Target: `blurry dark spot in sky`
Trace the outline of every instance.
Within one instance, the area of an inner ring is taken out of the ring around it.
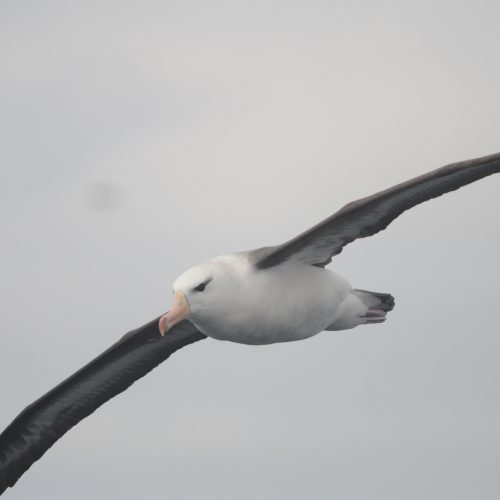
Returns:
[[[87,185],[85,192],[85,203],[89,208],[98,212],[110,212],[116,210],[120,203],[122,196],[121,190],[117,184],[109,181],[95,181]]]

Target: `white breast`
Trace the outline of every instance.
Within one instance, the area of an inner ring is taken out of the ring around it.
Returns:
[[[232,254],[216,258],[233,270],[224,277],[224,287],[219,281],[217,301],[213,299],[209,309],[191,319],[196,326],[207,335],[217,339],[249,344],[265,344],[303,339],[314,335],[323,330],[335,320],[337,308],[352,288],[347,281],[329,270],[296,263],[279,265],[265,270],[256,270],[247,260],[245,254]]]

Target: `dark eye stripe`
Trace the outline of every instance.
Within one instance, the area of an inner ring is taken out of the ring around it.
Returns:
[[[209,278],[209,279],[195,287],[194,289],[193,287],[193,291],[197,291],[200,292],[204,291],[209,282],[213,279],[211,278]]]

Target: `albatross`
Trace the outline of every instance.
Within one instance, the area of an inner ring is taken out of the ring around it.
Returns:
[[[384,229],[401,214],[414,206],[500,171],[500,153],[448,165],[347,205],[318,224],[283,244],[220,256],[184,272],[173,283],[174,304],[168,312],[143,326],[126,334],[107,350],[22,411],[0,435],[0,494],[14,485],[23,473],[72,427],[107,401],[123,391],[180,348],[208,337],[221,340],[257,345],[300,340],[313,336],[324,330],[342,330],[386,321],[386,314],[394,308],[394,298],[389,294],[354,288],[346,279],[326,268],[349,242],[373,235]]]

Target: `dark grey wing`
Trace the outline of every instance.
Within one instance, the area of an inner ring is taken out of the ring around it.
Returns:
[[[341,252],[345,245],[359,238],[371,236],[384,229],[396,218],[405,211],[416,205],[500,171],[500,153],[493,155],[448,165],[365,198],[350,203],[328,218],[291,240],[281,245],[258,249],[249,253],[249,258],[257,268],[262,269],[286,262],[301,262],[322,267],[331,262],[331,257]]]
[[[158,324],[159,318],[143,326],[130,332],[100,355],[46,394],[23,410],[4,431],[0,436],[0,496],[7,487],[12,487],[24,472],[50,448],[59,438],[80,421],[92,413],[104,403],[126,389],[137,380],[145,375],[177,350],[189,344],[205,338],[188,320],[174,326],[163,338],[159,333]]]

